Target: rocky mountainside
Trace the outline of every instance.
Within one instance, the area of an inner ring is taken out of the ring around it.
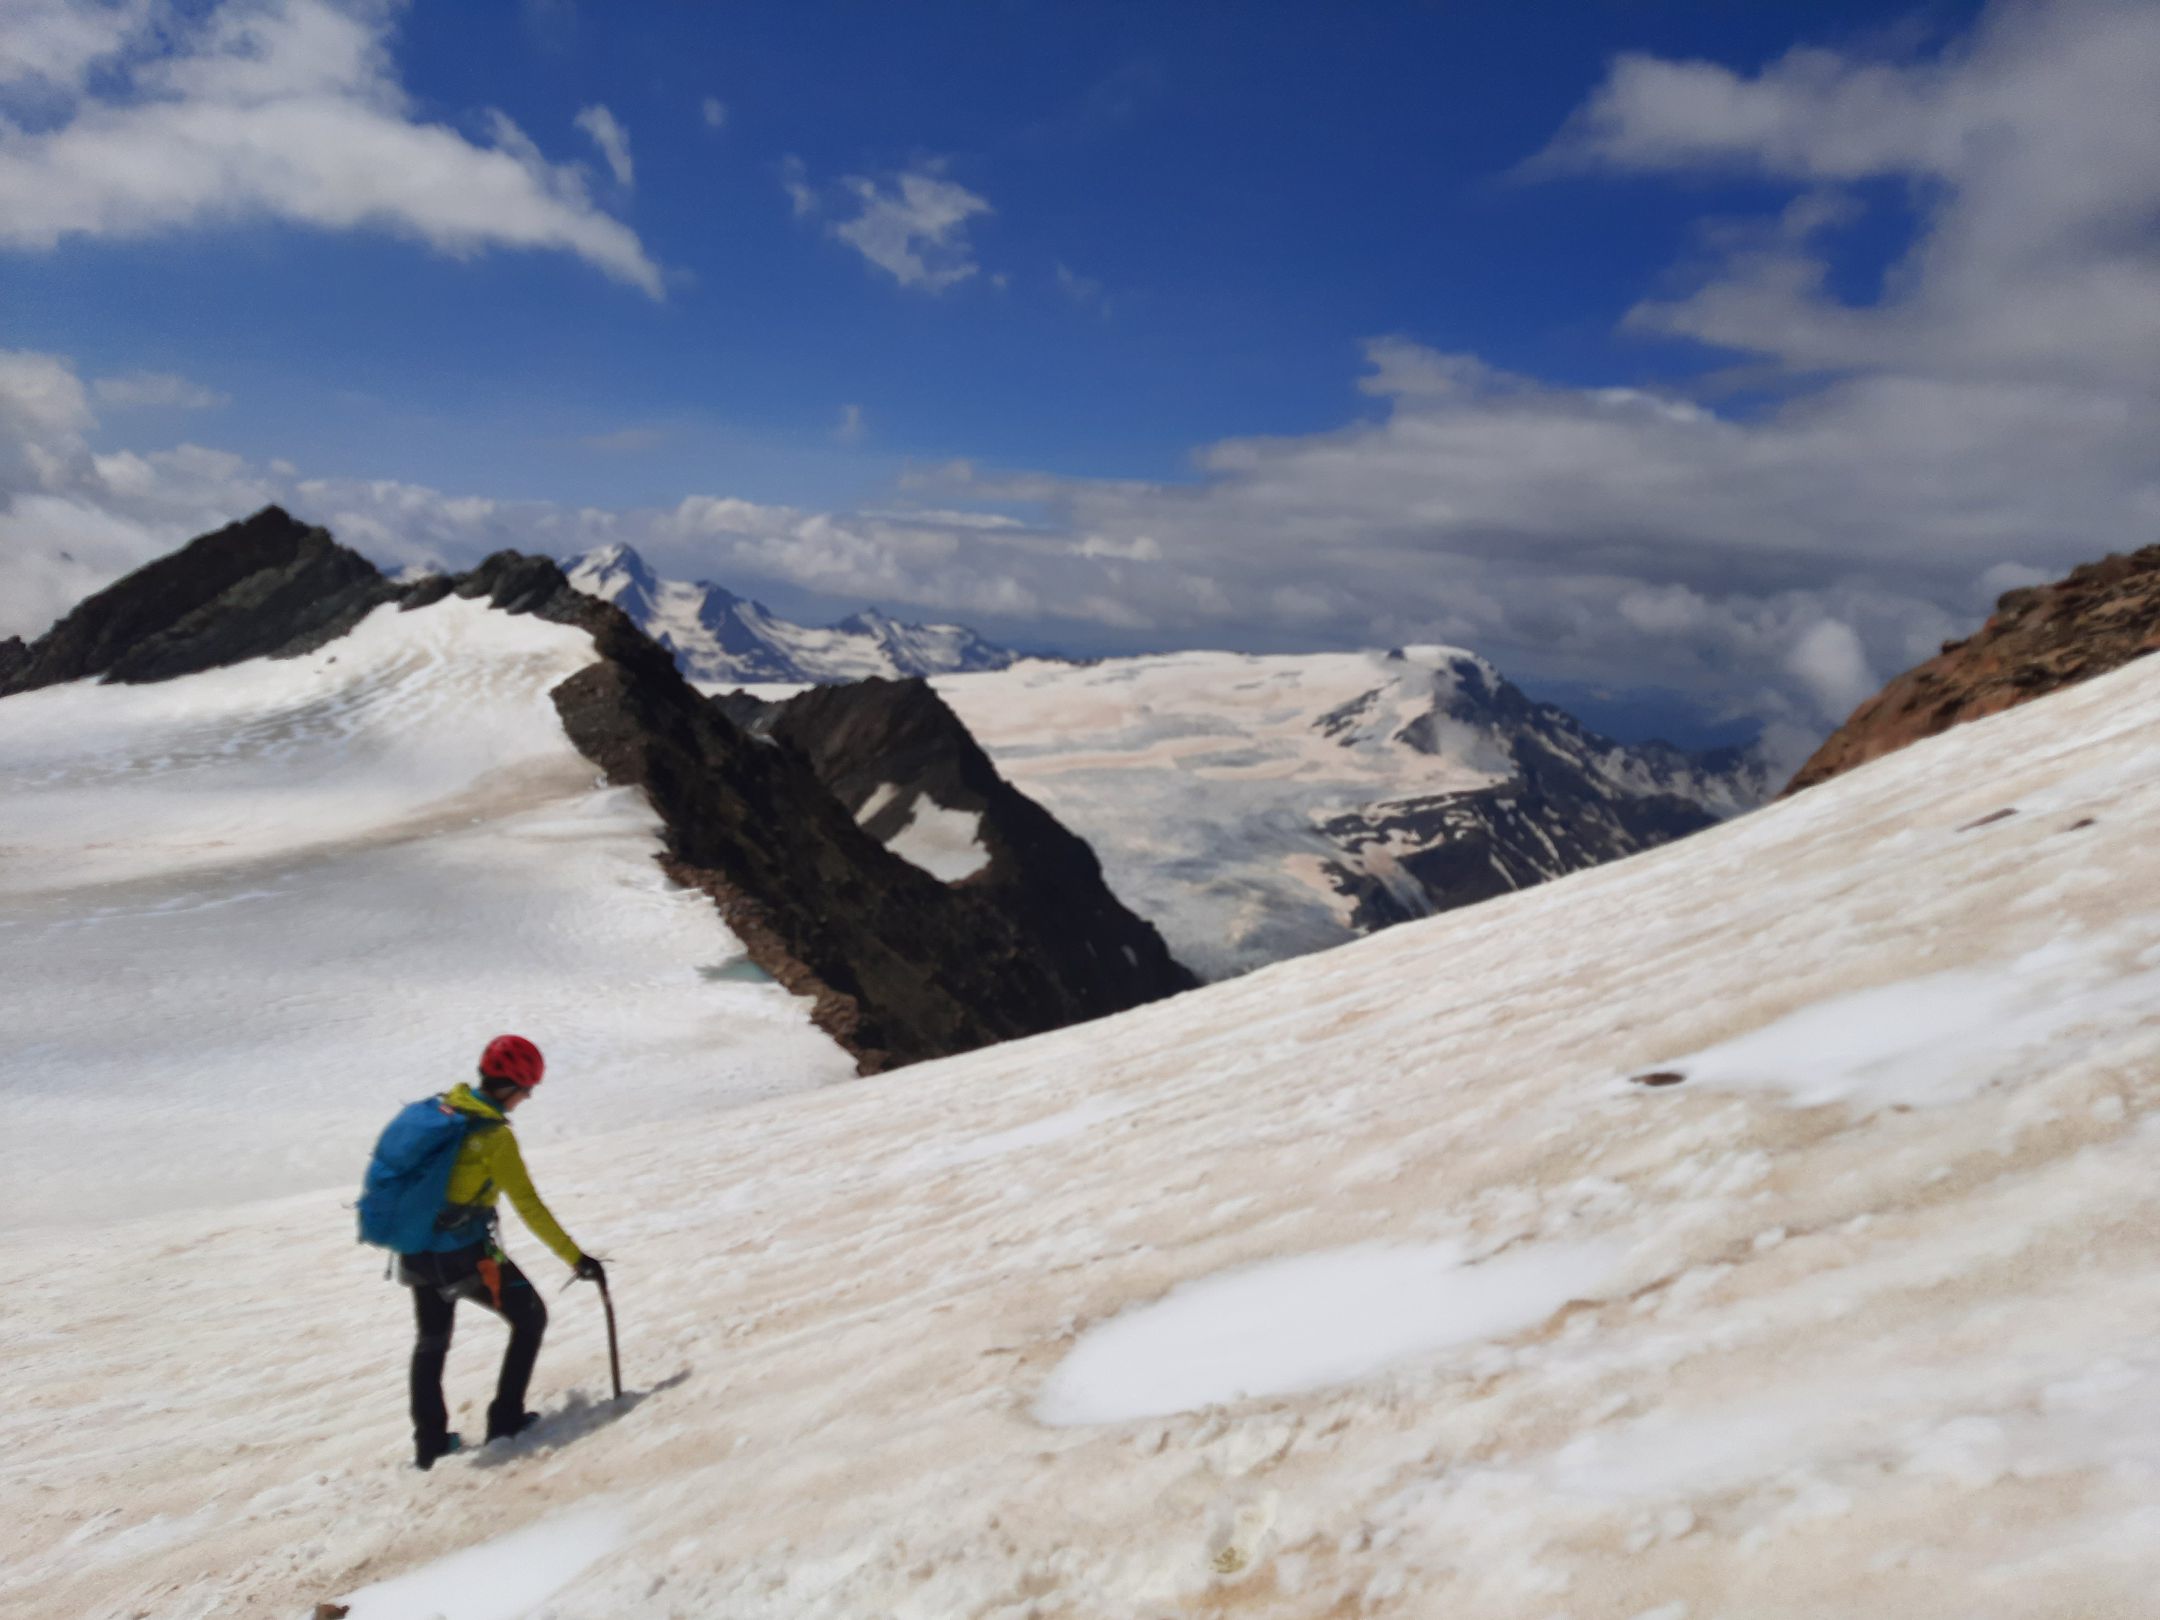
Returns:
[[[1792,794],[1955,725],[2001,711],[2109,671],[2160,648],[2160,544],[2081,566],[2059,582],[2007,592],[1981,629],[1966,640],[1946,643],[1938,656],[1898,676],[1859,708],[1809,759],[1783,791]]]
[[[763,703],[741,692],[716,701],[746,728],[796,749],[867,832],[895,853],[1006,917],[1017,930],[1045,917],[1065,920],[1043,938],[1061,978],[1084,997],[1090,1017],[1153,998],[1165,984],[1189,988],[1198,982],[1173,959],[1159,932],[1113,899],[1093,849],[1003,778],[951,709],[922,680],[871,680],[811,688],[781,703]]]
[[[1433,706],[1395,733],[1394,742],[1412,751],[1439,757],[1468,737],[1490,757],[1503,755],[1509,770],[1490,786],[1384,801],[1322,821],[1322,831],[1343,853],[1324,867],[1328,881],[1352,904],[1348,924],[1359,933],[1491,898],[1682,837],[1762,802],[1769,784],[1759,763],[1739,749],[1694,755],[1664,743],[1628,746],[1600,736],[1554,705],[1532,701],[1481,658],[1457,654],[1433,684]],[[1385,691],[1378,689],[1321,724],[1331,735],[1358,723]]]
[[[943,678],[935,684],[1009,779],[1094,846],[1119,897],[1163,931],[1173,953],[1208,978],[1222,978],[1420,917],[1489,898],[1684,836],[1761,803],[1773,786],[1759,759],[1732,749],[1696,755],[1663,744],[1621,745],[1518,690],[1484,659],[1452,648],[1419,647],[1383,653],[1272,657],[1195,653],[1109,661],[1083,668],[1027,663],[1008,671]]]
[[[273,507],[162,557],[84,601],[11,659],[0,651],[0,696],[94,676],[130,683],[167,679],[270,654],[296,655],[332,640],[399,593],[362,557]]]
[[[714,583],[661,580],[633,548],[618,543],[566,560],[563,566],[573,587],[618,607],[669,651],[689,679],[710,683],[803,684],[1007,668],[1018,656],[988,643],[963,626],[904,624],[872,609],[823,628],[797,625]]]
[[[569,740],[614,783],[641,788],[665,824],[665,866],[679,882],[709,894],[754,961],[791,989],[816,999],[815,1019],[870,1071],[1050,1029],[1181,990],[1192,981],[1163,953],[1135,964],[1123,957],[1141,925],[1104,892],[1048,915],[1028,915],[1001,886],[950,885],[886,849],[823,782],[802,751],[750,737],[683,679],[669,654],[613,606],[572,588],[553,561],[504,552],[467,574],[394,584],[329,536],[272,508],[193,543],[93,596],[18,655],[0,695],[95,676],[128,682],[170,679],[257,657],[293,656],[322,647],[386,604],[411,612],[452,595],[582,629],[593,637],[596,660],[551,693]],[[1067,862],[1050,882],[1062,893],[1078,880]],[[1091,976],[1083,961],[1118,964]]]

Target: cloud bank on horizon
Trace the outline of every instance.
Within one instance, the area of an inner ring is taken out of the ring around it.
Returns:
[[[1796,48],[1758,70],[1624,54],[1516,178],[1522,182],[1637,186],[1739,172],[1782,189],[1784,206],[1764,219],[1705,221],[1701,256],[1627,312],[1628,328],[1703,345],[1727,365],[1690,392],[1566,386],[1385,333],[1364,345],[1366,414],[1325,432],[1204,444],[1184,481],[1088,479],[960,462],[916,468],[876,504],[825,511],[694,491],[667,505],[606,508],[446,494],[410,483],[332,477],[191,444],[154,452],[92,450],[97,412],[128,397],[48,352],[0,354],[0,552],[7,572],[0,633],[35,633],[76,596],[180,539],[276,498],[385,563],[462,563],[503,545],[560,553],[627,540],[666,572],[967,619],[1010,642],[1274,650],[1447,641],[1483,652],[1514,674],[1679,691],[1711,710],[1819,732],[1897,670],[1971,626],[1998,592],[2160,534],[2160,18],[2160,6],[2095,0],[2058,6],[1993,5],[1965,36],[1922,55]],[[0,248],[37,252],[67,233],[173,230],[253,209],[326,229],[386,229],[451,254],[514,246],[568,252],[657,297],[661,276],[634,233],[593,204],[583,169],[551,164],[505,119],[490,147],[413,119],[391,71],[390,11],[297,0],[219,6],[166,57],[137,56],[150,3],[88,8],[35,0],[0,69],[59,98],[47,127],[0,125]],[[776,200],[892,277],[904,298],[938,294],[981,269],[967,227],[994,207],[926,162],[821,190],[791,161]],[[1912,240],[1864,297],[1838,276],[1844,235],[1888,186],[1911,208]],[[372,191],[319,152],[347,134],[414,162]],[[597,106],[580,123],[628,188],[629,135]],[[121,52],[119,78],[89,74],[94,51]],[[286,131],[326,137],[260,157]]]

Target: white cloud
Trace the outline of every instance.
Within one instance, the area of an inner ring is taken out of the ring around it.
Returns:
[[[820,203],[815,191],[808,182],[806,166],[798,156],[791,154],[783,158],[779,167],[779,177],[782,188],[790,198],[792,216],[798,219],[806,218],[818,211]]]
[[[2160,259],[2152,237],[2160,196],[2160,8],[2142,0],[2081,0],[2065,5],[1994,4],[1970,37],[1925,60],[1876,59],[1821,50],[1795,50],[1753,76],[1711,63],[1624,56],[1542,159],[1544,166],[1643,173],[1732,170],[1820,189],[1889,178],[1911,185],[1923,226],[1877,302],[1848,304],[1827,291],[1828,237],[1854,213],[1850,199],[1807,200],[1777,238],[1739,244],[1695,294],[1641,306],[1634,324],[1770,356],[1796,368],[1921,369],[1936,375],[2138,383],[2160,363]]]
[[[153,0],[120,0],[106,4],[84,4],[82,0],[8,0],[5,29],[0,29],[0,89],[18,91],[31,87],[63,95],[76,91],[92,67],[113,56],[151,20]]]
[[[262,504],[271,488],[236,458],[190,445],[148,455],[92,453],[87,436],[98,426],[86,389],[71,364],[56,356],[0,350],[0,636],[39,634],[74,602],[193,535]]]
[[[495,247],[566,251],[658,299],[663,280],[633,231],[595,206],[575,165],[552,165],[499,114],[495,144],[479,146],[445,125],[417,121],[389,60],[389,6],[341,9],[324,0],[229,0],[199,18],[143,6],[81,11],[102,28],[66,38],[56,24],[33,30],[8,65],[61,99],[50,125],[23,128],[0,120],[0,249],[43,251],[70,237],[139,237],[233,220],[265,217],[323,229],[387,230],[461,258]],[[60,13],[38,0],[33,19],[50,24]],[[98,62],[105,68],[94,90],[84,72]]]
[[[0,458],[8,501],[0,517],[0,632],[36,633],[75,597],[189,537],[277,499],[388,566],[465,565],[502,546],[564,554],[621,538],[639,546],[667,573],[721,579],[742,590],[779,581],[843,601],[881,601],[941,616],[1063,623],[1159,644],[1237,644],[1289,648],[1447,640],[1489,651],[1512,671],[1667,685],[1814,730],[1841,715],[1870,668],[1912,662],[1958,623],[1922,596],[1866,582],[1803,588],[1774,583],[1796,569],[1790,550],[1772,550],[1762,578],[1742,568],[1720,582],[1716,541],[1682,535],[1678,562],[1636,555],[1595,502],[1634,475],[1668,521],[1710,498],[1718,468],[1681,476],[1691,442],[1732,433],[1731,424],[1680,419],[1496,377],[1458,395],[1396,397],[1387,420],[1314,437],[1218,445],[1200,485],[985,476],[964,462],[914,475],[916,488],[950,486],[979,509],[827,512],[700,494],[666,508],[611,511],[453,495],[390,480],[312,479],[201,447],[92,455],[88,393],[62,360],[0,354]],[[1395,346],[1375,345],[1391,374],[1430,377],[1461,369]],[[1047,519],[1030,525],[980,505],[1032,501]],[[1751,504],[1738,495],[1702,516],[1706,536]],[[1497,464],[1494,447],[1517,441],[1542,446],[1527,463]],[[1693,585],[1644,578],[1692,566]]]
[[[834,434],[837,441],[844,445],[853,446],[861,443],[866,431],[862,407],[855,403],[849,403],[842,406],[840,418]]]
[[[831,224],[831,233],[860,252],[868,261],[892,275],[902,285],[936,293],[978,273],[968,235],[969,220],[994,211],[986,200],[944,177],[933,167],[902,174],[887,187],[864,177],[848,177],[842,184],[860,206],[856,218]],[[806,212],[801,195],[797,195],[797,214]]]
[[[727,121],[728,111],[725,103],[717,97],[707,95],[701,103],[701,111],[704,122],[710,128],[717,130],[723,128]]]
[[[58,357],[34,352],[0,350],[0,453],[11,450],[24,460],[6,464],[9,484],[26,475],[17,470],[32,452],[53,462],[86,453],[85,434],[96,425],[88,396],[72,366]]]
[[[627,190],[634,185],[634,169],[627,132],[606,106],[597,104],[581,109],[574,121],[576,126],[594,141],[618,184]]]
[[[120,376],[97,378],[91,385],[91,390],[99,405],[113,409],[163,408],[192,410],[219,408],[231,402],[229,396],[171,373],[137,371]]]
[[[1846,715],[1877,690],[1881,683],[1870,667],[1859,636],[1849,625],[1827,618],[1809,627],[1793,644],[1786,656],[1786,668],[1803,682],[1824,715],[1839,716]]]
[[[1098,308],[1107,314],[1108,308],[1103,286],[1099,280],[1079,275],[1062,262],[1055,264],[1055,283],[1059,291],[1079,306]]]

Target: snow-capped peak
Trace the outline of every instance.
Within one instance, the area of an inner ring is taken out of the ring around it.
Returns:
[[[574,588],[615,605],[641,623],[649,616],[661,584],[641,555],[628,544],[616,543],[595,549],[565,563],[565,572]]]
[[[705,683],[820,683],[876,676],[900,677],[1005,668],[1015,661],[1015,654],[990,644],[962,625],[909,625],[871,607],[826,628],[797,625],[712,581],[685,582],[660,579],[631,547],[615,543],[564,562],[566,575],[575,588],[615,604],[671,651],[687,677]]]

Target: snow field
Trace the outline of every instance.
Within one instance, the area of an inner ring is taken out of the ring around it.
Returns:
[[[638,794],[605,788],[563,736],[547,692],[594,657],[583,632],[453,599],[407,615],[386,608],[322,652],[139,687],[75,684],[7,699],[0,713],[0,1017],[13,1040],[0,1076],[0,1228],[90,1220],[316,1187],[357,1187],[352,1138],[375,1130],[396,1103],[465,1079],[484,1040],[505,1027],[531,1034],[551,1057],[550,1108],[531,1114],[533,1155],[626,1117],[676,1114],[843,1077],[853,1069],[776,986],[702,980],[740,949],[703,896],[674,891],[653,863],[659,823]]]
[[[1317,822],[1332,810],[1364,808],[1381,799],[1480,788],[1500,779],[1512,768],[1473,736],[1441,755],[1419,753],[1391,741],[1404,725],[1430,709],[1456,649],[1435,647],[1394,662],[1375,652],[1278,658],[1202,652],[1116,660],[1086,667],[1027,661],[1004,671],[936,677],[933,683],[1009,780],[1093,844],[1118,895],[1165,931],[1174,954],[1210,977],[1252,965],[1260,957],[1240,948],[1266,911],[1316,946],[1346,939],[1339,897],[1292,876],[1282,860],[1339,858],[1342,852],[1318,833]],[[1319,718],[1377,689],[1385,698],[1337,736],[1318,729]]]
[[[1513,773],[1506,754],[1478,730],[1435,716],[1440,753],[1423,753],[1395,739],[1455,688],[1454,661],[1476,657],[1454,647],[1405,648],[1400,659],[1373,652],[1286,657],[1190,652],[1077,666],[1026,660],[1006,670],[935,677],[932,683],[1011,782],[1094,847],[1117,897],[1162,931],[1173,955],[1207,979],[1222,978],[1284,956],[1333,946],[1353,937],[1348,904],[1320,870],[1346,852],[1319,829],[1328,815],[1401,799],[1487,787]],[[1369,696],[1374,700],[1324,730],[1321,720]],[[1402,891],[1422,908],[1422,891],[1407,882]]]
[[[1918,746],[1687,842],[1079,1029],[711,1117],[635,1124],[549,1155],[542,1182],[568,1226],[612,1259],[634,1409],[609,1412],[598,1307],[581,1289],[560,1297],[534,1392],[553,1424],[512,1454],[402,1470],[408,1317],[325,1193],[85,1232],[0,1236],[10,1300],[0,1339],[0,1607],[34,1616],[289,1614],[410,1575],[447,1617],[484,1613],[493,1589],[451,1559],[588,1507],[619,1515],[620,1537],[541,1601],[554,1617],[1476,1616],[1484,1620],[2082,1616],[2142,1613],[2160,1570],[2160,1023],[2133,984],[2160,964],[2160,659]],[[1243,1395],[1230,1352],[1190,1353],[1221,1313],[1184,1307],[1243,1278],[1256,1340],[1300,1322],[1384,1351],[1326,1386]],[[1035,1405],[1093,1364],[1104,1417],[1140,1409],[1158,1362],[1196,1370],[1159,1415],[1051,1427]],[[452,1399],[473,1424],[502,1339],[469,1315],[452,1356]],[[2016,1036],[1929,1068],[1943,1032],[2003,1015]],[[1529,1270],[1477,1282],[1524,1310],[1427,1309],[1512,1255]],[[1365,1286],[1356,1258],[1385,1250],[1436,1263]],[[1156,1332],[1150,1355],[1104,1359],[1123,1322]],[[1916,1043],[1897,1004],[1854,999],[1918,980]],[[1598,1257],[1578,1275],[1536,1263],[1579,1251]],[[1656,1089],[1620,1078],[1665,1068],[1690,1077]]]

